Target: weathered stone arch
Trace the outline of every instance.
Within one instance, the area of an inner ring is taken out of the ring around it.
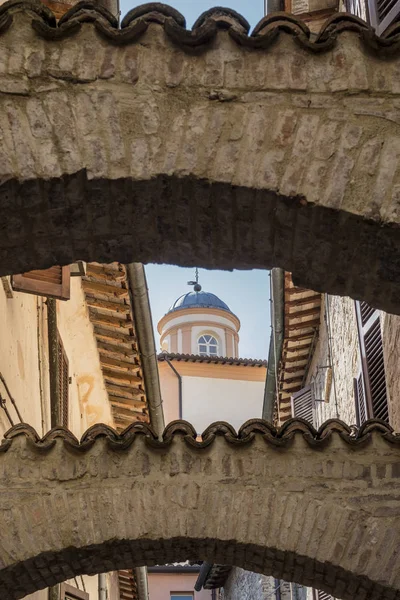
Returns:
[[[56,24],[53,14],[43,6],[14,0],[0,7],[0,200],[3,216],[0,227],[0,274],[70,262],[77,259],[163,262],[221,268],[282,267],[292,272],[297,283],[313,289],[365,298],[371,303],[392,312],[400,312],[400,112],[400,59],[399,24],[384,40],[376,37],[363,21],[345,15],[334,17],[313,43],[306,25],[285,14],[264,18],[249,37],[247,21],[230,11],[213,10],[202,16],[191,31],[186,31],[183,17],[173,9],[157,4],[132,10],[119,28],[110,14],[87,3],[79,3]]]
[[[84,435],[80,443],[65,429],[54,430],[40,440],[32,429],[24,425],[11,428],[0,448],[0,593],[2,600],[12,600],[80,573],[90,573],[188,559],[202,559],[231,564],[324,589],[339,598],[400,599],[400,511],[399,464],[400,438],[383,422],[368,422],[355,437],[348,426],[339,421],[328,421],[317,433],[307,422],[290,420],[279,432],[265,422],[254,420],[244,425],[237,435],[228,424],[214,424],[203,435],[203,442],[196,442],[196,433],[187,422],[175,422],[168,426],[160,443],[145,424],[134,424],[120,435],[106,426],[95,426]]]

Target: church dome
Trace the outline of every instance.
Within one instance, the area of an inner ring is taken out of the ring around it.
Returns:
[[[201,290],[199,291],[195,291],[189,292],[179,297],[173,304],[168,311],[168,313],[191,308],[214,308],[223,310],[231,313],[231,311],[227,304],[220,299],[215,294]]]

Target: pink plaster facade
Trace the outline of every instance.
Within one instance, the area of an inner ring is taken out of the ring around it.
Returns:
[[[148,572],[149,600],[170,600],[171,594],[175,592],[193,594],[193,600],[211,600],[212,596],[211,590],[205,590],[203,589],[199,592],[194,591],[194,586],[198,576],[198,573],[154,573]]]

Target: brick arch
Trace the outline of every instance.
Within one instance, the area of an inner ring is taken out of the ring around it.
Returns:
[[[106,426],[94,426],[79,441],[64,429],[53,430],[41,440],[30,426],[16,426],[7,433],[0,450],[0,590],[2,600],[13,600],[81,573],[93,574],[110,570],[190,559],[226,563],[320,588],[340,598],[400,599],[399,541],[399,468],[400,438],[383,422],[367,422],[356,435],[341,421],[329,421],[317,432],[303,420],[291,420],[279,432],[265,421],[253,420],[244,425],[237,434],[228,424],[218,423],[208,427],[200,443],[193,428],[186,421],[169,424],[160,443],[145,424],[134,424],[120,435]]]
[[[400,58],[399,25],[382,41],[359,19],[340,14],[328,23],[315,42],[306,26],[291,16],[279,14],[263,19],[249,36],[247,22],[233,11],[218,9],[206,12],[188,32],[183,17],[171,8],[156,3],[132,10],[123,21],[121,30],[108,12],[85,3],[79,3],[56,23],[53,13],[43,6],[14,0],[0,6],[0,196],[3,218],[0,227],[0,275],[79,259],[128,262],[136,260],[225,268],[280,267],[293,272],[296,283],[312,289],[360,297],[390,312],[399,312],[400,282],[400,148],[399,89]]]

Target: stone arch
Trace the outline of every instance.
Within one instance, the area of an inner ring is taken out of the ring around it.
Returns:
[[[200,443],[193,428],[186,421],[169,424],[160,442],[145,424],[133,424],[120,435],[106,426],[94,426],[79,441],[65,429],[54,429],[41,440],[28,425],[16,426],[7,433],[0,449],[0,590],[2,600],[12,600],[80,573],[94,574],[114,569],[199,558],[223,564],[227,563],[322,589],[340,598],[400,599],[399,468],[400,437],[384,422],[367,422],[356,435],[341,421],[326,422],[317,433],[306,421],[290,420],[279,432],[262,420],[253,420],[244,425],[237,434],[228,424],[218,423],[207,428]]]
[[[45,6],[13,0],[0,7],[0,196],[3,215],[0,240],[0,275],[80,260],[161,262],[219,268],[268,268],[275,265],[293,272],[296,283],[312,289],[361,298],[390,312],[399,312],[400,284],[400,133],[399,102],[400,44],[396,26],[385,40],[377,38],[363,21],[340,14],[330,21],[314,42],[307,27],[291,16],[279,14],[263,19],[249,36],[247,22],[233,11],[217,9],[203,14],[192,31],[186,31],[183,17],[171,8],[156,3],[129,12],[120,29],[107,11],[84,3],[77,4],[56,24],[54,16]]]

